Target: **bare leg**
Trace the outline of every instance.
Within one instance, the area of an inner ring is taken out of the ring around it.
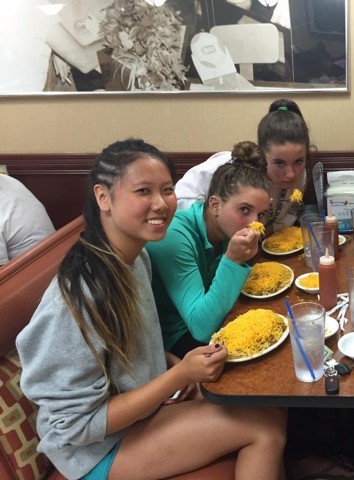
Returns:
[[[239,451],[235,474],[238,480],[279,480],[283,450],[285,443],[286,415],[284,410],[267,408],[235,408],[221,407],[202,400],[198,400],[162,407],[156,414],[135,424],[124,438],[110,471],[109,480],[156,480],[200,468],[227,453]]]

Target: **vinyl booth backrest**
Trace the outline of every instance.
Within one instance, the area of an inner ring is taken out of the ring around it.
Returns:
[[[64,478],[53,472],[53,468],[44,455],[37,452],[38,438],[35,427],[35,420],[37,408],[24,396],[19,386],[21,367],[15,346],[15,338],[30,320],[44,292],[57,271],[59,264],[66,253],[78,237],[80,232],[83,228],[83,217],[78,217],[67,225],[61,228],[16,258],[0,268],[0,426],[0,480],[39,480],[51,478]]]

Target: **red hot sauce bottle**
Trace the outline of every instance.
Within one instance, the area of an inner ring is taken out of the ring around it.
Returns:
[[[334,257],[328,254],[328,249],[326,248],[325,255],[320,257],[318,268],[319,278],[319,283],[320,303],[327,311],[331,309],[337,305],[337,288],[336,269],[336,265]]]
[[[338,222],[337,218],[333,215],[329,214],[329,215],[325,217],[325,225],[329,227],[329,228],[333,230],[333,238],[334,256],[335,260],[339,260],[339,238],[338,233],[339,235],[338,228]]]

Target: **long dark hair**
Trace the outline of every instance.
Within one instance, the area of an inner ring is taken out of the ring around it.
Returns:
[[[240,187],[246,186],[265,190],[269,195],[270,189],[267,174],[267,163],[264,155],[262,151],[254,142],[248,141],[244,141],[237,144],[233,147],[232,156],[230,161],[218,167],[212,177],[205,205],[207,209],[209,198],[214,195],[218,195],[224,203],[231,195],[238,194]]]
[[[264,152],[268,152],[272,144],[278,145],[282,145],[288,142],[296,144],[305,144],[307,157],[310,151],[310,147],[309,130],[298,105],[293,101],[285,99],[280,99],[273,102],[269,108],[269,112],[261,120],[258,126],[258,144]]]
[[[116,181],[123,177],[128,166],[138,159],[146,157],[158,158],[168,169],[174,182],[175,174],[173,165],[167,156],[156,148],[139,139],[129,139],[114,143],[103,150],[96,160],[90,175],[84,214],[85,228],[79,239],[70,250],[59,267],[58,280],[60,291],[84,338],[104,372],[108,376],[107,366],[112,356],[116,356],[127,371],[136,352],[135,336],[137,331],[143,327],[137,295],[135,279],[129,266],[116,254],[103,229],[100,218],[100,210],[94,194],[94,186],[99,183],[111,191]],[[99,357],[93,346],[92,335],[98,336],[105,345],[107,354],[104,363]],[[118,323],[119,332],[115,331]]]

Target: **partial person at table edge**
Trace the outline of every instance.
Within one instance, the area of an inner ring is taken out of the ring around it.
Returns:
[[[18,180],[5,174],[0,174],[0,203],[1,207],[0,224],[0,266],[6,263],[14,258],[54,232],[55,230],[51,220],[48,215],[45,208],[39,200]]]

